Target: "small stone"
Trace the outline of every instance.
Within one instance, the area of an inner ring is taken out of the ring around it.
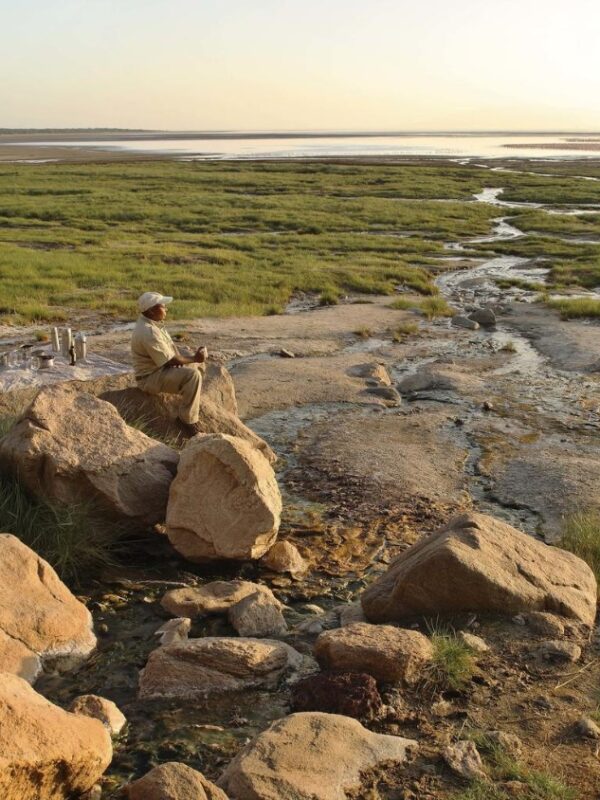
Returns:
[[[458,634],[458,638],[473,651],[481,654],[488,653],[490,649],[489,645],[480,637],[468,632],[460,631]]]
[[[580,659],[582,651],[580,647],[573,642],[557,640],[552,640],[544,642],[534,649],[533,654],[540,659],[552,663],[576,662]]]
[[[356,719],[371,720],[378,716],[384,706],[375,680],[372,676],[362,673],[334,673],[324,672],[307,678],[297,683],[293,689],[291,703],[293,711],[303,712],[314,711],[345,715]]]
[[[296,357],[295,353],[285,348],[281,348],[278,353],[280,357],[292,359]]]
[[[518,614],[514,616],[513,615],[512,622],[515,624],[521,626],[525,626],[526,624],[526,620],[524,615],[522,614]]]
[[[565,627],[562,621],[556,616],[547,612],[533,612],[526,615],[525,619],[528,626],[535,633],[548,636],[559,637],[565,635]]]
[[[501,747],[505,752],[514,757],[518,757],[521,753],[523,748],[522,743],[518,736],[498,730],[485,731],[486,738],[494,745]]]
[[[451,324],[456,327],[460,327],[472,330],[478,330],[480,326],[477,322],[465,316],[461,315],[456,315],[452,317]]]
[[[469,740],[463,740],[447,746],[443,752],[443,756],[451,770],[460,776],[468,780],[486,780],[487,777],[484,771],[481,757],[474,743]]]
[[[368,393],[385,401],[387,405],[395,407],[400,405],[402,401],[402,398],[400,394],[394,387],[388,386],[377,386],[367,388]]]
[[[594,739],[600,739],[600,728],[592,718],[584,717],[577,722],[576,729],[577,734],[585,738]]]
[[[175,762],[167,762],[153,769],[139,780],[135,781],[127,786],[127,797],[131,800],[227,800],[225,793],[214,784],[206,779],[203,774],[181,763]]]
[[[92,788],[88,790],[85,794],[81,795],[81,800],[101,800],[102,796],[102,786],[99,784],[95,784]]]
[[[494,406],[491,402],[486,400],[482,403],[482,407],[483,411],[490,412],[494,410]]]
[[[91,694],[86,695],[82,695],[74,699],[69,709],[73,713],[97,719],[101,721],[108,729],[113,736],[118,735],[122,730],[127,722],[126,718],[118,708],[115,703],[105,698]]]
[[[333,609],[339,613],[340,626],[343,627],[355,623],[367,621],[360,601],[356,601],[356,602],[335,607],[337,608]]]
[[[308,564],[302,556],[295,545],[287,541],[279,541],[261,558],[260,563],[272,571],[279,573],[289,573],[294,577],[303,575],[308,570]]]
[[[287,625],[281,611],[281,604],[275,598],[271,599],[265,593],[258,592],[246,597],[230,608],[228,614],[230,623],[242,637],[260,637],[281,636],[287,632]]]
[[[496,315],[490,308],[480,308],[471,313],[468,318],[473,321],[474,321],[483,327],[494,327],[496,324]]]

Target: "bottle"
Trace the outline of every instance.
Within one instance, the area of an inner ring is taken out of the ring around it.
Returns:
[[[69,348],[68,354],[70,358],[69,365],[71,366],[75,366],[76,364],[77,357],[76,356],[75,344],[72,342]]]
[[[69,355],[72,342],[72,333],[71,328],[63,328],[61,335],[61,352],[66,359]]]
[[[81,361],[85,361],[87,353],[87,338],[85,334],[80,331],[75,337],[75,351],[77,360]]]
[[[59,331],[57,327],[53,327],[51,333],[52,352],[59,352],[61,348],[60,347],[60,342]]]

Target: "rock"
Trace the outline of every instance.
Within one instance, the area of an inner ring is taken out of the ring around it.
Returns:
[[[427,364],[416,372],[403,378],[398,384],[398,389],[403,395],[423,391],[450,391],[465,394],[477,393],[483,389],[483,381],[471,374],[461,372],[450,367],[433,364]]]
[[[248,745],[234,758],[221,777],[219,784],[233,800],[346,800],[348,794],[361,791],[363,774],[386,767],[398,768],[406,762],[410,752],[416,750],[418,743],[401,737],[372,733],[355,720],[339,715],[316,713],[297,713],[275,722]]]
[[[452,771],[462,777],[468,780],[488,780],[483,768],[483,764],[479,753],[474,743],[469,740],[463,740],[447,746],[443,752],[443,756]]]
[[[174,762],[167,762],[156,767],[141,778],[127,786],[127,795],[130,800],[229,800],[224,792],[211,782],[206,779],[203,774],[182,763]]]
[[[97,720],[69,713],[51,703],[32,689],[27,682],[16,676],[5,673],[0,676],[0,790],[5,800],[63,800],[87,791],[95,784],[113,759],[110,734],[103,724]]]
[[[169,620],[161,626],[154,632],[155,636],[160,636],[159,641],[161,646],[167,646],[175,642],[187,641],[191,625],[191,618],[179,617],[174,619]]]
[[[193,561],[202,561],[218,559],[259,559],[274,544],[279,527],[282,504],[280,492],[272,467],[262,454],[245,441],[237,437],[215,434],[196,436],[187,443],[181,453],[177,475],[171,486],[167,510],[167,534],[173,546],[186,558]]]
[[[472,650],[477,653],[483,654],[490,651],[489,645],[480,637],[471,633],[463,631],[459,631],[457,635],[460,640]]]
[[[237,403],[232,379],[227,370],[220,365],[209,362],[204,373],[199,414],[199,426],[204,433],[221,433],[240,437],[262,452],[271,463],[276,462],[276,456],[266,442],[249,429],[238,417]],[[122,381],[114,388],[102,386],[99,391],[99,397],[115,406],[124,419],[132,422],[143,418],[149,430],[159,437],[185,440],[191,433],[178,421],[179,400],[176,395],[163,394],[156,396],[147,394],[137,387],[132,377],[128,376],[126,387],[122,387]]]
[[[576,723],[576,730],[577,734],[585,738],[594,739],[600,739],[600,728],[593,719],[587,717],[583,717]]]
[[[316,711],[343,715],[357,719],[371,720],[377,717],[384,707],[374,678],[364,673],[348,672],[324,672],[301,680],[293,687],[291,701],[292,710],[298,712]]]
[[[80,795],[80,800],[102,800],[102,784],[96,784],[89,790],[82,795]]]
[[[162,598],[161,603],[164,609],[175,616],[193,618],[207,615],[227,613],[230,608],[244,598],[259,592],[263,593],[275,602],[277,602],[271,590],[266,586],[242,580],[234,580],[230,581],[214,581],[199,587],[192,587],[180,588],[168,591]]]
[[[560,640],[550,640],[542,643],[533,650],[533,654],[541,660],[553,663],[559,663],[574,662],[578,661],[581,656],[581,647],[572,642]]]
[[[377,362],[367,362],[369,363],[355,365],[348,370],[349,375],[372,381],[377,385],[386,386],[391,386],[392,382],[388,371],[384,365]]]
[[[186,699],[200,698],[208,695],[259,687],[272,688],[284,674],[299,670],[304,664],[304,658],[293,648],[282,642],[264,639],[217,637],[205,637],[158,648],[150,654],[147,664],[140,674],[139,698],[168,697]]]
[[[486,412],[490,412],[494,411],[494,404],[487,400],[482,403],[482,410]]]
[[[355,623],[367,622],[360,600],[355,602],[336,607],[334,610],[339,613],[340,626],[343,627]]]
[[[592,571],[584,561],[571,553],[546,545],[519,531],[504,522],[482,514],[470,513],[453,518],[449,524],[405,551],[391,564],[387,572],[366,589],[361,598],[366,617],[372,622],[388,622],[422,614],[449,614],[466,611],[512,615],[520,612],[543,611],[556,612],[592,626],[596,611],[596,582]]]
[[[59,669],[69,669],[82,661],[95,649],[96,641],[92,628],[92,618],[90,612],[64,585],[50,565],[14,536],[10,534],[0,534],[0,670],[18,675],[31,682],[37,678],[45,661],[52,661]]]
[[[497,320],[494,311],[488,308],[481,308],[471,313],[470,313],[468,318],[483,327],[495,327]]]
[[[96,695],[90,694],[77,697],[71,704],[69,709],[72,713],[82,715],[100,720],[108,729],[112,735],[118,735],[122,730],[127,722],[125,717],[114,702]]]
[[[126,424],[113,406],[87,393],[78,392],[67,384],[58,384],[41,389],[27,410],[0,442],[0,467],[4,471],[18,476],[29,491],[52,501],[67,505],[92,502],[114,517],[146,525],[164,521],[169,487],[175,473],[178,459],[176,451]]]
[[[533,612],[526,615],[525,619],[526,623],[533,632],[542,635],[555,637],[559,637],[565,635],[565,627],[562,621],[558,617],[553,614],[542,612]]]
[[[485,732],[486,739],[494,746],[502,748],[505,752],[515,758],[519,757],[523,749],[522,743],[519,737],[513,734],[497,730],[490,730]]]
[[[295,545],[287,541],[277,541],[261,559],[260,564],[274,572],[281,573],[289,573],[294,577],[303,575],[308,570],[308,564],[302,556]]]
[[[383,399],[388,407],[395,407],[401,405],[402,398],[399,392],[394,387],[388,386],[377,386],[373,387],[370,387],[366,390],[368,394]]]
[[[294,358],[296,357],[294,353],[289,350],[285,348],[281,348],[278,353],[279,356],[283,358]]]
[[[460,327],[465,328],[471,330],[478,330],[480,326],[477,322],[473,320],[468,317],[461,315],[454,315],[451,320],[451,324],[456,327]]]
[[[284,635],[287,631],[287,626],[281,610],[281,605],[277,600],[270,598],[265,592],[257,592],[244,598],[230,608],[228,614],[230,623],[239,634],[244,637],[264,637]]]
[[[315,655],[320,664],[336,670],[364,672],[385,683],[398,683],[414,684],[421,676],[424,665],[431,661],[434,649],[427,637],[417,631],[401,629],[390,626],[355,623],[339,629],[322,633],[315,644]]]

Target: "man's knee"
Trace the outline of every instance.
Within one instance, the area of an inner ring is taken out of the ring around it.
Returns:
[[[184,375],[184,379],[182,385],[194,389],[200,390],[202,383],[202,377],[199,371],[192,367],[182,367],[180,368]]]

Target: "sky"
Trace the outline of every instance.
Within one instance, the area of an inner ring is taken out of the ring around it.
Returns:
[[[600,130],[600,1],[591,0],[261,0],[0,0],[0,127],[110,127],[185,130]]]

